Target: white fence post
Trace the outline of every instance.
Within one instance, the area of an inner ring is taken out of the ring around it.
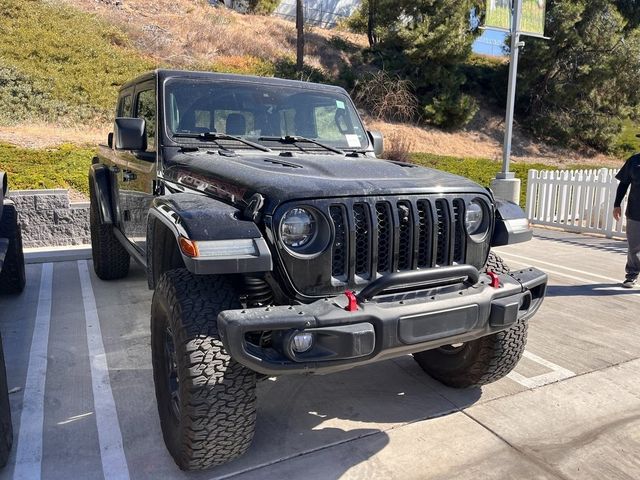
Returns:
[[[575,170],[571,171],[529,170],[528,175],[526,214],[532,224],[558,227],[574,232],[602,233],[608,237],[626,237],[626,227],[624,218],[617,222],[612,218],[612,213],[618,182],[615,178],[616,170],[603,168],[599,170]]]

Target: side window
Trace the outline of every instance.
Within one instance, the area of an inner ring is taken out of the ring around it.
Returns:
[[[132,99],[131,95],[127,95],[120,98],[116,114],[117,117],[131,117],[132,113]]]
[[[147,151],[151,152],[155,151],[156,114],[156,108],[155,89],[148,89],[140,92],[137,97],[137,101],[136,118],[144,118],[146,122],[147,146]]]

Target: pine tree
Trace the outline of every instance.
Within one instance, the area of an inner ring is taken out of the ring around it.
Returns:
[[[549,0],[547,13],[546,33],[552,40],[527,38],[520,61],[517,106],[521,120],[539,136],[554,139],[565,145],[586,146],[605,151],[610,150],[620,130],[624,118],[637,118],[640,113],[640,33],[637,28],[629,28],[630,20],[620,12],[616,0]]]

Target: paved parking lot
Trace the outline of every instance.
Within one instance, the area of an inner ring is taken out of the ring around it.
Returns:
[[[640,479],[640,290],[628,291],[618,287],[625,260],[625,243],[539,229],[533,242],[499,249],[511,267],[536,266],[550,273],[549,297],[531,324],[526,357],[509,377],[482,389],[459,391],[447,388],[427,377],[410,356],[329,376],[287,378],[263,381],[259,386],[258,432],[250,452],[238,461],[208,472],[188,473],[178,471],[165,449],[156,412],[149,345],[149,312],[151,293],[147,290],[143,271],[136,266],[127,280],[106,283],[97,279],[88,260],[28,265],[28,288],[21,297],[0,297],[0,323],[8,368],[16,441],[9,466],[0,473],[0,479],[143,479],[284,478],[293,479],[372,478],[425,479],[435,478]]]

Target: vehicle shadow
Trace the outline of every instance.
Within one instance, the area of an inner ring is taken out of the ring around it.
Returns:
[[[238,478],[266,478],[275,474],[292,473],[292,467],[281,463],[304,455],[309,455],[305,461],[294,461],[298,466],[303,464],[306,478],[340,478],[344,473],[373,456],[389,444],[388,431],[399,426],[442,416],[456,412],[473,404],[481,398],[480,388],[454,392],[428,377],[412,359],[408,356],[327,376],[296,376],[265,380],[259,386],[258,426],[253,445],[247,454],[239,460],[211,471],[213,478],[224,478],[237,472],[244,473]],[[359,440],[356,445],[350,442]]]
[[[389,431],[400,426],[454,413],[476,403],[483,392],[479,389],[459,390],[449,389],[425,374],[410,355],[329,375],[285,376],[261,381],[258,385],[258,410],[256,435],[248,452],[237,460],[204,472],[181,472],[175,465],[165,447],[158,419],[150,360],[148,328],[148,307],[139,302],[149,296],[134,281],[141,275],[136,268],[132,268],[132,278],[115,285],[119,289],[103,301],[110,304],[117,299],[124,304],[133,306],[130,317],[116,315],[116,309],[103,313],[112,320],[103,323],[103,335],[112,373],[112,386],[116,400],[126,454],[132,477],[145,479],[172,478],[207,479],[220,478],[298,478],[302,474],[295,468],[303,468],[305,478],[339,478],[352,468],[366,461],[388,446],[390,440]]]
[[[538,229],[534,232],[534,236],[537,240],[550,241],[556,243],[560,243],[572,246],[601,251],[623,255],[627,256],[627,242],[623,240],[608,239],[576,233],[559,232],[552,230],[545,230]]]
[[[615,283],[596,283],[598,284],[575,285],[550,285],[547,289],[547,297],[561,297],[584,296],[601,297],[635,295],[640,299],[640,290],[636,289],[626,289]]]

